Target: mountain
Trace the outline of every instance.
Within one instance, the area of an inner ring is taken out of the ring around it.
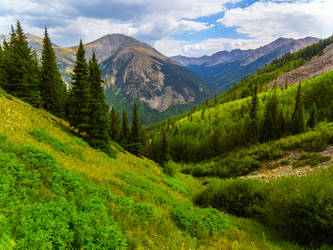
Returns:
[[[239,49],[230,51],[221,51],[216,53],[211,56],[204,56],[199,58],[179,56],[172,57],[170,58],[185,65],[196,73],[209,84],[217,88],[221,92],[231,87],[235,83],[239,81],[246,76],[254,73],[265,65],[270,63],[273,60],[289,52],[295,52],[303,48],[319,41],[321,39],[310,37],[296,40],[291,38],[280,38],[267,45],[256,49],[244,50]]]
[[[150,46],[133,38],[120,34],[111,34],[84,45],[86,52],[86,57],[88,61],[94,50],[101,68],[103,77],[105,83],[104,87],[108,103],[115,106],[120,112],[122,108],[126,108],[130,116],[133,101],[137,100],[139,107],[139,114],[143,123],[146,124],[157,122],[166,118],[184,111],[201,102],[209,95],[209,90],[199,79],[194,73],[181,64],[166,57]],[[75,54],[77,50],[77,46],[65,48],[54,45],[58,65],[66,82],[70,84],[71,78],[71,74],[75,60]],[[42,39],[27,33],[29,43],[40,55]]]

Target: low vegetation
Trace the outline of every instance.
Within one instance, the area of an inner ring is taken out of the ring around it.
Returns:
[[[211,206],[235,215],[254,218],[268,225],[284,238],[303,244],[310,244],[319,245],[326,244],[333,245],[333,212],[332,208],[333,200],[333,186],[332,182],[333,172],[332,166],[331,168],[311,173],[303,177],[286,177],[270,181],[269,183],[260,180],[252,179],[244,179],[222,180],[209,185],[206,189],[199,193],[195,198],[196,203],[203,206]]]

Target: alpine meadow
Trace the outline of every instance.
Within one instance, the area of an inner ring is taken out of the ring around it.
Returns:
[[[164,3],[157,1],[65,1],[0,0],[0,249],[197,249],[264,250],[333,249],[333,43],[331,10],[333,6],[330,0],[261,1],[257,0],[181,0]]]

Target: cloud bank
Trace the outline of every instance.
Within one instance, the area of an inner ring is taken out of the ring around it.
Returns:
[[[0,33],[9,33],[10,25],[15,23],[18,18],[21,22],[25,31],[42,36],[44,25],[47,25],[53,42],[61,46],[71,46],[77,44],[80,38],[85,42],[89,42],[109,33],[120,33],[134,37],[150,44],[163,53],[169,56],[180,54],[190,56],[196,56],[209,55],[221,50],[246,49],[259,47],[280,37],[290,37],[297,38],[312,36],[323,38],[332,34],[333,15],[331,14],[333,7],[333,0],[259,0],[252,4],[246,4],[248,0],[170,0],[166,1],[152,0],[74,0],[70,1],[58,0],[49,1],[39,0],[0,0]],[[225,30],[233,30],[232,35],[226,34]],[[206,21],[211,17],[216,17],[213,21]]]

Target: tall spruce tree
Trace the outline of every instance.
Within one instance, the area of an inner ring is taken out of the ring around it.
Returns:
[[[122,114],[122,124],[121,141],[121,145],[125,148],[127,148],[129,138],[130,134],[130,130],[128,116],[127,112],[124,108]]]
[[[314,102],[311,107],[310,112],[310,116],[308,122],[307,121],[307,126],[312,129],[313,128],[314,128],[317,122],[317,107],[315,102]]]
[[[136,155],[141,155],[142,151],[142,142],[140,138],[140,126],[138,114],[137,109],[136,101],[134,101],[133,108],[132,124],[130,137],[130,141],[128,146],[128,150],[132,153]]]
[[[278,127],[278,101],[276,92],[275,88],[274,92],[269,98],[266,105],[264,114],[264,118],[261,136],[263,141],[266,141],[277,138],[279,134]]]
[[[294,134],[301,133],[305,131],[306,124],[305,122],[304,111],[304,107],[302,99],[301,90],[301,83],[299,83],[298,89],[295,102],[295,108],[292,117],[292,126],[291,126],[293,135]]]
[[[5,51],[4,52],[4,65],[5,77],[3,87],[7,91],[11,94],[36,107],[40,107],[42,103],[39,88],[39,78],[38,71],[36,71],[36,65],[38,65],[35,53],[28,45],[27,39],[24,33],[19,21],[17,21],[16,26],[16,31],[12,26],[12,30],[10,36],[10,42],[4,44]]]
[[[66,88],[64,83],[61,77],[61,75],[56,63],[56,57],[46,27],[44,35],[41,60],[40,85],[40,90],[43,101],[43,105],[45,109],[49,111],[55,115],[60,117],[64,117],[65,113],[65,108]]]
[[[169,147],[165,131],[163,131],[162,134],[162,138],[161,151],[159,157],[159,163],[164,167],[169,160]]]
[[[105,98],[103,86],[103,81],[101,77],[101,72],[94,52],[92,58],[89,62],[89,71],[90,93],[90,97],[91,99],[89,108],[90,112],[90,126],[88,134],[88,143],[93,147],[105,152],[106,153],[110,153],[111,150],[110,145],[110,140],[108,132],[110,120],[109,122],[108,111],[109,108],[105,101]]]
[[[116,142],[120,142],[121,131],[120,124],[119,115],[114,106],[113,106],[109,115],[110,117],[109,135],[112,140]]]
[[[4,51],[2,46],[0,42],[0,87],[2,87],[5,81],[5,80],[6,76],[5,78],[4,62]]]
[[[90,127],[90,110],[89,106],[91,98],[90,94],[89,73],[88,69],[88,65],[85,58],[85,52],[81,39],[80,44],[76,56],[76,60],[73,71],[72,80],[72,88],[70,92],[69,105],[69,115],[68,119],[70,123],[70,125],[78,129],[80,133],[87,135],[89,131]]]
[[[258,134],[257,121],[257,113],[259,101],[258,98],[258,87],[256,83],[254,87],[252,90],[252,97],[250,105],[249,117],[249,121],[247,127],[247,137],[250,142],[254,142],[257,141]]]

